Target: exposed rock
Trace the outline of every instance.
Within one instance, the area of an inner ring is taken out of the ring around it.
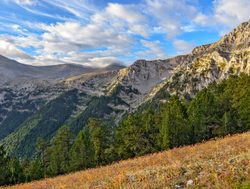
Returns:
[[[165,88],[167,90],[172,94],[178,94],[181,96],[185,96],[185,94],[189,94],[191,96],[195,96],[196,92],[206,87],[213,82],[219,82],[222,80],[226,79],[231,75],[238,75],[242,73],[250,74],[250,21],[242,24],[235,29],[230,33],[217,42],[213,44],[196,47],[189,56],[190,61],[180,62],[178,66],[174,70],[170,80],[166,83]]]

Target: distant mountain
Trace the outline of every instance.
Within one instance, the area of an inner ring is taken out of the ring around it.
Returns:
[[[113,64],[106,66],[108,67],[101,68],[97,68],[79,65],[77,64],[63,64],[59,65],[43,66],[34,66],[30,65],[22,64],[14,60],[12,60],[0,55],[0,73],[1,77],[0,84],[2,84],[8,82],[13,82],[24,81],[32,79],[41,80],[56,80],[56,81],[67,78],[68,77],[79,75],[85,73],[89,73],[101,71],[109,71],[119,69],[124,67],[123,65],[117,64]]]
[[[117,64],[111,65],[105,68],[94,68],[84,67],[77,65],[62,65],[41,67],[27,66],[0,56],[0,64],[1,84],[9,80],[13,84],[8,84],[0,86],[0,140],[6,144],[10,153],[23,157],[33,155],[35,146],[35,142],[38,137],[43,137],[48,141],[63,124],[67,124],[76,133],[84,127],[90,117],[97,117],[111,120],[116,124],[128,113],[136,110],[144,104],[163,100],[167,96],[162,94],[172,95],[176,94],[184,98],[193,98],[196,93],[206,87],[213,82],[219,82],[227,78],[231,75],[238,75],[242,73],[250,75],[250,21],[242,24],[216,43],[201,46],[194,49],[192,53],[171,58],[164,60],[155,60],[149,61],[143,60],[139,60],[127,68]]]

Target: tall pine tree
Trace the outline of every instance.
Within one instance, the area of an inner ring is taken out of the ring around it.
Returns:
[[[91,141],[89,131],[88,133],[88,128],[85,128],[81,131],[80,131],[70,151],[70,161],[71,169],[74,170],[78,170],[86,168],[91,167],[94,165],[94,147]]]
[[[72,143],[72,138],[73,136],[68,126],[64,125],[57,131],[56,135],[52,138],[50,146],[47,150],[49,161],[48,174],[56,175],[68,172],[70,169],[70,150]]]

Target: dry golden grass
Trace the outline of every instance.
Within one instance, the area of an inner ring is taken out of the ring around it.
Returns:
[[[119,162],[112,165],[83,171],[53,178],[49,178],[39,181],[13,186],[7,188],[14,189],[75,189],[79,188],[83,189],[88,188],[92,189],[97,188],[150,188],[216,188],[227,189],[240,187],[241,183],[247,184],[243,188],[249,188],[250,176],[250,132],[246,133],[227,137],[223,139],[213,140],[192,146],[188,146],[146,156]]]

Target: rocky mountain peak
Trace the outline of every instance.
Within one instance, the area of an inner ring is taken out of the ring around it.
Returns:
[[[203,45],[196,47],[192,50],[192,54],[196,56],[199,55],[204,54],[206,51],[211,45],[212,44],[205,44],[207,45]]]
[[[217,49],[225,52],[229,52],[235,50],[241,50],[242,48],[249,47],[250,41],[250,20],[247,22],[245,22],[240,25],[231,32],[227,34],[223,37],[217,42],[212,45],[211,48],[217,48]]]
[[[205,45],[194,48],[191,54],[186,56],[190,59],[187,61],[179,61],[179,65],[174,69],[173,74],[170,79],[165,86],[168,91],[173,94],[179,94],[180,96],[184,96],[187,94],[193,96],[200,90],[207,86],[212,82],[219,82],[227,78],[231,75],[238,75],[242,73],[250,74],[250,21],[243,23],[236,28],[234,30],[223,37],[218,41],[212,44]]]

